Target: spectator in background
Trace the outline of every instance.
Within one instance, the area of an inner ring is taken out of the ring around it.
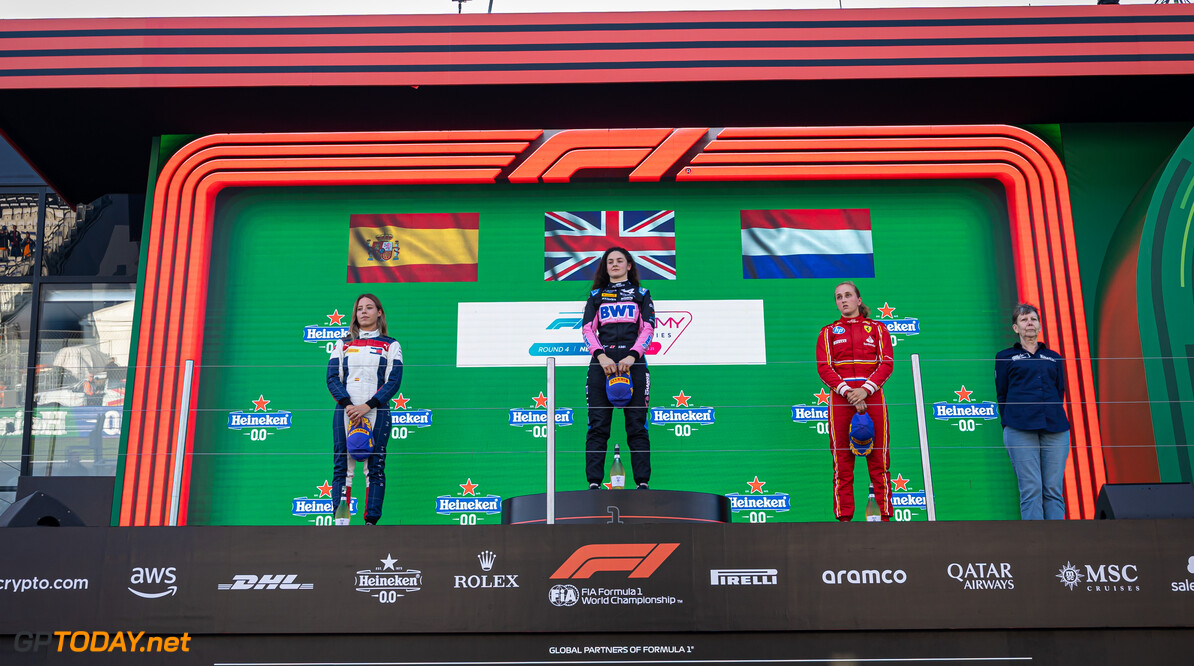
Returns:
[[[1042,327],[1038,310],[1034,305],[1021,303],[1012,312],[1012,327],[1020,341],[996,355],[995,380],[1005,446],[1009,453],[1019,485],[1021,516],[1023,520],[1064,519],[1065,509],[1062,485],[1069,452],[1069,422],[1064,409],[1065,371],[1062,358],[1038,340]]]

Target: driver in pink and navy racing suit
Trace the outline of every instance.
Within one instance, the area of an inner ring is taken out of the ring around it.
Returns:
[[[605,465],[614,407],[609,401],[606,391],[607,378],[597,358],[602,352],[616,363],[627,356],[634,356],[635,360],[629,371],[633,387],[631,402],[624,408],[625,424],[633,478],[636,484],[646,485],[650,477],[650,449],[647,425],[650,379],[645,356],[650,344],[656,321],[653,301],[647,288],[634,286],[630,281],[622,281],[591,291],[584,311],[582,331],[591,356],[586,385],[588,409],[588,429],[586,439],[586,475],[590,485],[601,484],[605,476]]]
[[[332,486],[333,510],[339,505],[346,481],[350,461],[347,452],[347,432],[351,424],[344,410],[349,405],[366,403],[373,409],[365,416],[371,425],[374,444],[372,453],[364,462],[366,480],[365,523],[374,524],[380,519],[384,497],[386,448],[390,431],[390,400],[399,390],[403,369],[401,347],[397,341],[376,331],[363,331],[356,340],[345,338],[337,341],[327,368],[327,384],[332,397],[337,401],[332,424],[334,462]]]

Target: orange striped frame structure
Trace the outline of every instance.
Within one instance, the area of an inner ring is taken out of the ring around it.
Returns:
[[[630,182],[679,181],[942,179],[996,179],[1005,188],[1019,300],[1039,304],[1055,335],[1051,343],[1067,359],[1068,408],[1072,423],[1072,463],[1066,471],[1065,489],[1069,518],[1093,518],[1095,498],[1105,479],[1088,339],[1066,175],[1058,157],[1039,137],[1018,128],[999,125],[956,126],[701,128],[389,132],[208,135],[187,145],[167,160],[157,179],[152,204],[135,368],[119,515],[122,527],[167,524],[176,442],[183,415],[197,409],[214,210],[217,195],[227,187],[270,187],[569,182],[587,169],[624,169]],[[186,433],[178,524],[186,523],[194,432]],[[195,360],[190,402],[181,405],[184,361]]]

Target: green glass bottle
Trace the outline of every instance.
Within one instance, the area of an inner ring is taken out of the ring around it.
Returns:
[[[620,490],[625,488],[625,470],[620,458],[620,452],[619,445],[615,443],[613,462],[610,469],[611,489]]]
[[[342,494],[341,500],[336,509],[334,515],[334,524],[338,526],[343,525],[349,525],[351,517],[350,506],[350,488],[346,485]]]

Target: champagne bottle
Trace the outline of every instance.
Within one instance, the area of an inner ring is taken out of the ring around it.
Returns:
[[[625,488],[625,472],[624,467],[620,459],[620,452],[619,445],[615,444],[613,462],[610,470],[611,488],[617,490]]]
[[[338,526],[343,525],[349,525],[351,517],[350,508],[350,487],[346,485],[342,494],[341,499],[334,513],[334,524]]]
[[[875,492],[872,484],[869,488],[869,497],[866,506],[865,512],[866,522],[881,522],[881,516],[875,497]]]

